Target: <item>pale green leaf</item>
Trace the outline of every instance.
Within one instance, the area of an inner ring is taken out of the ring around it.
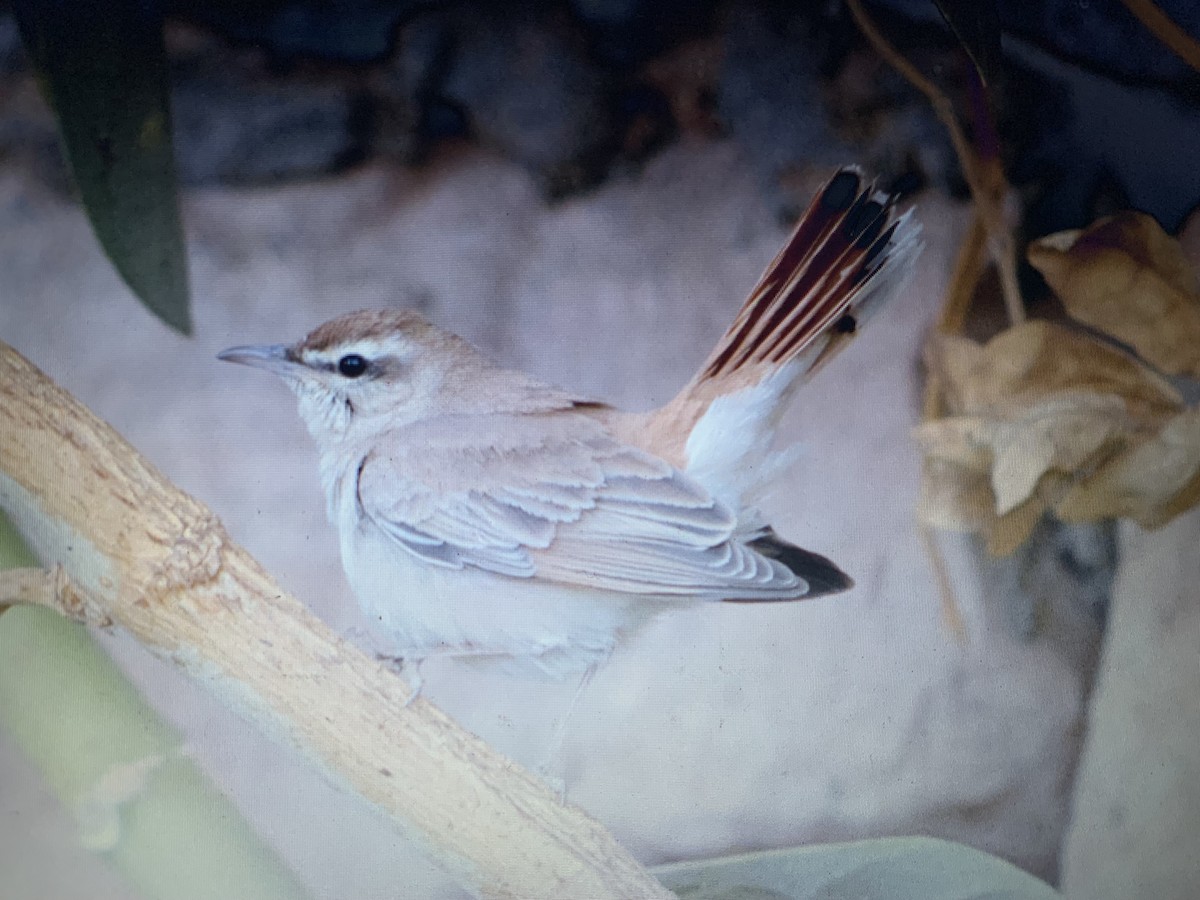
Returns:
[[[963,845],[925,837],[900,837],[759,852],[698,862],[678,863],[654,869],[655,876],[684,900],[1061,900],[1061,895],[1036,877],[994,856]]]

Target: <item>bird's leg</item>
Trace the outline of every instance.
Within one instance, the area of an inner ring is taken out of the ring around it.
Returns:
[[[420,667],[426,657],[413,655],[390,655],[377,653],[374,658],[389,668],[405,682],[409,689],[409,693],[403,704],[404,709],[408,707],[417,697],[421,692],[424,682]]]
[[[548,753],[544,761],[538,768],[541,775],[557,792],[560,803],[566,804],[566,787],[565,774],[553,774],[563,770],[562,753],[569,721],[580,698],[591,682],[595,674],[611,657],[612,647],[601,654],[584,671],[574,691],[570,702],[564,714],[556,724],[553,732]]]
[[[375,658],[390,668],[410,686],[410,694],[403,704],[406,708],[420,694],[424,681],[420,666],[430,658],[465,659],[489,657],[507,657],[507,653],[490,649],[467,647],[445,647],[433,650],[422,649],[415,652],[395,654],[376,653]]]
[[[405,682],[409,689],[409,693],[403,705],[406,709],[421,692],[423,680],[420,668],[425,653],[405,653],[385,652],[371,648],[373,643],[378,646],[378,634],[355,624],[341,631],[342,637],[352,642],[379,662],[391,670]]]

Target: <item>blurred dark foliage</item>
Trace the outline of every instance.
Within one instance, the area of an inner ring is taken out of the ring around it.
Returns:
[[[588,187],[639,162],[678,134],[698,130],[735,139],[786,216],[814,171],[852,160],[910,188],[929,182],[962,194],[961,176],[942,129],[922,99],[866,46],[841,4],[660,0],[524,0],[506,4],[401,0],[165,0],[179,169],[185,183],[252,183],[311,177],[379,156],[416,165],[452,141],[476,141],[526,166],[551,200]],[[1002,54],[987,87],[1009,175],[1029,200],[1026,227],[1030,235],[1081,225],[1115,203],[1147,210],[1172,230],[1200,198],[1200,168],[1193,163],[1194,135],[1200,133],[1200,78],[1115,0],[995,1],[975,15],[970,4],[943,3],[976,56],[994,54],[991,9]],[[891,40],[950,94],[971,126],[967,97],[959,95],[970,59],[932,0],[874,0],[869,7]],[[11,21],[0,3],[0,77],[19,77],[22,60]],[[1162,0],[1160,8],[1186,30],[1200,35],[1200,5],[1188,0]],[[28,137],[31,129],[8,121],[0,125],[0,153]]]

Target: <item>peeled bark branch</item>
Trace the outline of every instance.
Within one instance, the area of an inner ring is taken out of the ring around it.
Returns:
[[[337,636],[278,585],[246,552],[232,542],[210,509],[171,485],[119,435],[10,348],[0,343],[0,502],[44,565],[61,566],[63,575],[34,586],[66,615],[125,628],[152,651],[171,659],[272,730],[281,730],[333,776],[390,814],[396,824],[467,888],[487,897],[673,898],[600,825],[575,806],[561,804],[550,788],[461,728],[423,697],[406,704],[409,690],[392,672]]]
[[[46,606],[61,610],[64,606],[60,601],[56,583],[55,573],[35,568],[20,568],[14,569],[0,570],[0,609],[10,605],[26,604]]]

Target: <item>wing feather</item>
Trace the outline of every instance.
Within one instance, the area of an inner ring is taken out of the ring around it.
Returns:
[[[685,596],[709,599],[791,599],[807,593],[807,583],[782,564],[752,549],[738,532],[736,517],[693,479],[657,457],[619,442],[595,420],[569,412],[534,416],[498,416],[461,422],[411,426],[392,436],[359,468],[358,502],[366,517],[401,549],[433,565],[454,568],[472,567],[519,578],[532,578],[597,589],[662,597]]]

